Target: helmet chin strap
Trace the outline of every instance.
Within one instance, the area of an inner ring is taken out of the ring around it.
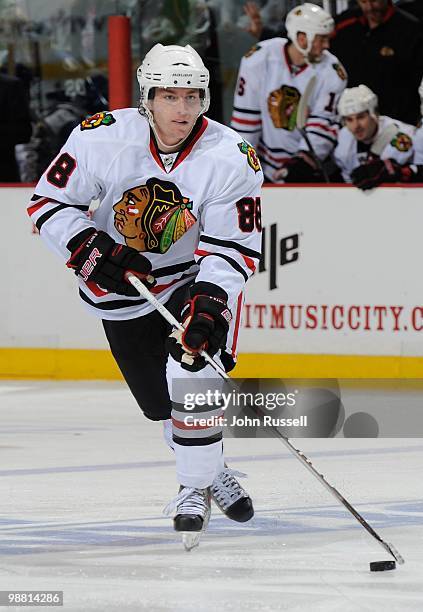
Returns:
[[[311,51],[314,40],[317,34],[313,33],[309,34],[306,33],[307,40],[307,44],[306,48],[301,48],[297,41],[292,41],[295,47],[298,51],[303,57],[307,64],[316,64],[321,62],[323,58],[323,53],[320,54],[320,56],[311,58]],[[311,43],[310,41],[311,38]]]

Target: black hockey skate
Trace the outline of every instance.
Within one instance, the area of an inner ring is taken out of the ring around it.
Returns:
[[[175,511],[177,512],[174,518],[174,529],[182,534],[182,539],[185,549],[188,551],[199,545],[200,538],[206,529],[210,518],[211,510],[211,497],[209,488],[201,489],[186,487],[181,486],[179,493],[165,509],[164,514],[170,514]]]
[[[254,515],[254,510],[252,500],[248,494],[237,481],[236,476],[245,478],[246,474],[231,469],[225,466],[224,470],[217,475],[210,488],[213,501],[228,518],[237,522],[245,522],[251,519]]]

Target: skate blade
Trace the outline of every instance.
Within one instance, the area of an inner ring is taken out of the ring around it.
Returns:
[[[182,532],[182,542],[186,551],[188,552],[199,545],[201,536],[203,534],[203,530],[198,532]]]

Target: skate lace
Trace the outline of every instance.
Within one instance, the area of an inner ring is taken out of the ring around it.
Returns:
[[[211,492],[214,500],[224,511],[232,504],[240,499],[248,496],[245,491],[236,479],[236,477],[246,478],[248,476],[244,473],[230,468],[225,468],[215,479],[211,487]]]
[[[189,514],[203,516],[207,509],[207,498],[206,500],[207,493],[205,489],[200,489],[185,487],[175,496],[175,498],[168,503],[163,510],[163,514],[167,516],[176,512],[179,514]]]

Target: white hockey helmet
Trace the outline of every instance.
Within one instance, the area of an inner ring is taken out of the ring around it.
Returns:
[[[357,87],[346,88],[339,99],[338,106],[338,111],[342,118],[349,115],[356,114],[367,111],[372,115],[376,115],[376,111],[378,104],[378,99],[375,93],[365,85],[362,84]]]
[[[310,52],[313,41],[316,35],[328,35],[333,31],[335,24],[331,15],[319,6],[308,2],[294,8],[288,13],[285,24],[288,36],[297,49],[297,50],[307,57]],[[307,35],[307,46],[304,50],[298,45],[297,36],[301,31]]]
[[[421,113],[423,117],[423,78],[422,80],[419,87],[418,91],[420,96],[421,104]]]
[[[148,116],[150,124],[153,120],[152,115],[147,105],[150,91],[155,87],[164,88],[190,88],[204,90],[201,96],[201,109],[199,114],[203,114],[208,110],[210,102],[209,83],[209,72],[198,53],[189,45],[184,46],[174,45],[163,46],[159,42],[147,53],[142,63],[137,70],[137,77],[140,88],[140,104]]]

